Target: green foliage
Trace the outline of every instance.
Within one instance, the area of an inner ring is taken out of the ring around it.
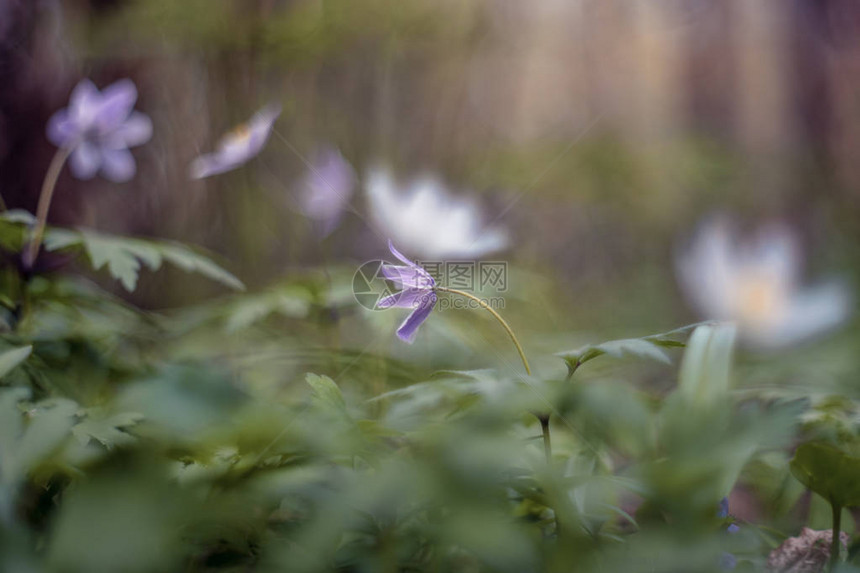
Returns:
[[[849,455],[836,446],[827,443],[811,442],[798,447],[791,462],[791,470],[794,476],[807,487],[838,507],[851,507],[860,505],[860,482],[857,478],[860,473],[860,457]]]
[[[235,290],[244,290],[244,286],[239,279],[207,258],[179,244],[162,241],[150,241],[113,236],[82,230],[53,229],[46,233],[44,244],[46,250],[51,251],[78,248],[84,249],[94,269],[99,270],[105,266],[113,278],[120,281],[126,290],[130,292],[135,290],[140,269],[143,264],[152,271],[158,270],[164,261],[168,262],[187,272],[198,273]]]
[[[616,340],[595,344],[586,345],[577,349],[558,353],[555,355],[564,359],[571,371],[575,371],[581,365],[604,354],[619,358],[626,354],[640,358],[653,360],[667,364],[672,363],[664,348],[684,347],[685,343],[677,340],[699,325],[693,324],[676,329],[668,332],[637,338]]]
[[[0,380],[29,357],[32,351],[32,345],[26,346],[5,351],[0,354]]]

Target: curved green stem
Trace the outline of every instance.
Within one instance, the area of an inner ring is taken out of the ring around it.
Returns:
[[[486,301],[472,294],[457,289],[435,286],[434,290],[441,292],[445,292],[461,296],[476,302],[484,309],[491,313],[496,320],[500,323],[507,333],[516,348],[527,374],[531,375],[530,367],[522,347],[508,323],[502,318],[500,314],[490,307]]]
[[[42,186],[36,213],[36,226],[24,257],[24,261],[27,266],[31,266],[36,260],[43,238],[49,210],[57,181],[64,165],[72,150],[72,147],[59,147],[49,166]]]
[[[445,287],[435,286],[434,290],[458,295],[476,302],[484,309],[491,313],[493,316],[502,326],[515,346],[527,374],[531,376],[531,370],[529,364],[522,347],[510,326],[486,301],[470,293],[455,289]],[[535,414],[541,424],[541,428],[546,458],[548,465],[551,461],[552,454],[551,447],[551,440],[549,422],[550,414]]]

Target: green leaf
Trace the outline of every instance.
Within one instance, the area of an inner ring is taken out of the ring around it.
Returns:
[[[188,272],[195,272],[231,288],[235,290],[245,290],[244,284],[232,274],[219,266],[209,259],[178,243],[165,243],[159,243],[159,248],[164,259]]]
[[[334,381],[330,377],[308,373],[306,376],[306,382],[311,386],[315,402],[327,410],[334,410],[346,413],[346,403],[340,389]]]
[[[158,270],[164,260],[186,271],[200,274],[236,290],[244,290],[244,286],[240,280],[207,258],[178,243],[162,241],[152,241],[107,235],[84,230],[50,229],[46,232],[44,243],[45,249],[49,251],[78,247],[82,247],[87,254],[92,266],[96,270],[106,267],[111,276],[122,283],[125,289],[131,292],[136,288],[140,269],[143,264],[153,271]]]
[[[34,225],[36,222],[36,217],[28,211],[21,209],[11,209],[0,214],[0,219],[13,223],[17,223],[27,225]]]
[[[82,445],[87,445],[93,438],[108,448],[125,445],[134,441],[134,437],[122,430],[134,425],[144,418],[142,414],[130,412],[124,412],[105,417],[98,412],[90,410],[87,414],[87,418],[72,428],[72,433]]]
[[[679,376],[679,390],[686,402],[693,404],[710,404],[727,395],[730,384],[730,375],[736,330],[734,325],[723,323],[698,326],[689,338],[680,369]]]
[[[33,469],[65,441],[74,422],[78,406],[74,401],[58,398],[27,405],[26,411],[22,411],[21,405],[30,397],[29,389],[19,388],[0,389],[0,458],[3,462],[0,466],[0,486],[14,487],[27,473]]]
[[[808,488],[838,507],[850,507],[860,505],[860,480],[857,479],[860,474],[860,457],[850,456],[835,446],[824,442],[811,442],[802,445],[797,449],[790,465],[792,474]]]
[[[32,346],[28,345],[3,352],[0,356],[0,379],[1,379],[26,360],[30,355],[32,351]]]
[[[230,333],[242,330],[260,321],[273,314],[277,314],[290,318],[302,318],[306,317],[311,307],[312,295],[307,289],[292,285],[277,287],[255,295],[245,295],[227,309],[226,331]]]
[[[603,355],[608,355],[619,358],[626,354],[641,358],[650,359],[670,365],[671,360],[663,348],[686,346],[677,339],[702,323],[692,324],[667,332],[637,338],[613,340],[597,344],[589,344],[573,350],[556,353],[556,355],[564,359],[573,371],[586,362]]]

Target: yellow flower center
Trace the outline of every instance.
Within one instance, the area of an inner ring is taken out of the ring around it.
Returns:
[[[785,291],[774,277],[761,273],[751,273],[750,275],[741,279],[738,291],[738,311],[742,320],[753,325],[764,325],[773,321],[778,317],[785,305],[786,300]]]
[[[241,124],[232,130],[228,135],[231,140],[240,141],[244,141],[250,138],[251,134],[251,131],[247,124]]]

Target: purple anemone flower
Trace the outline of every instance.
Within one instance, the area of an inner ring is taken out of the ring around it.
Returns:
[[[124,182],[132,179],[136,171],[136,165],[129,148],[146,143],[152,136],[152,121],[145,114],[133,110],[138,95],[134,83],[128,79],[117,81],[101,91],[89,80],[83,79],[72,91],[68,107],[57,112],[50,118],[47,127],[47,138],[56,145],[70,150],[69,162],[72,172],[77,178],[87,180],[92,178],[99,172],[106,178],[115,182]]]
[[[300,193],[301,208],[304,214],[309,218],[320,223],[323,236],[330,234],[337,226],[354,192],[356,181],[355,172],[351,166],[335,148],[325,148],[319,153],[304,179]]]
[[[408,308],[413,309],[397,330],[397,336],[402,340],[411,344],[414,340],[419,327],[430,315],[437,301],[435,290],[436,283],[432,276],[422,268],[399,252],[389,239],[389,248],[392,254],[406,266],[384,264],[381,269],[382,274],[385,278],[394,282],[401,290],[397,293],[383,297],[377,304],[379,309],[395,308]]]
[[[278,105],[269,105],[259,111],[245,124],[240,125],[221,139],[217,151],[197,157],[192,163],[190,169],[191,178],[199,179],[226,172],[238,168],[260,153],[269,137],[275,121],[282,111]]]

